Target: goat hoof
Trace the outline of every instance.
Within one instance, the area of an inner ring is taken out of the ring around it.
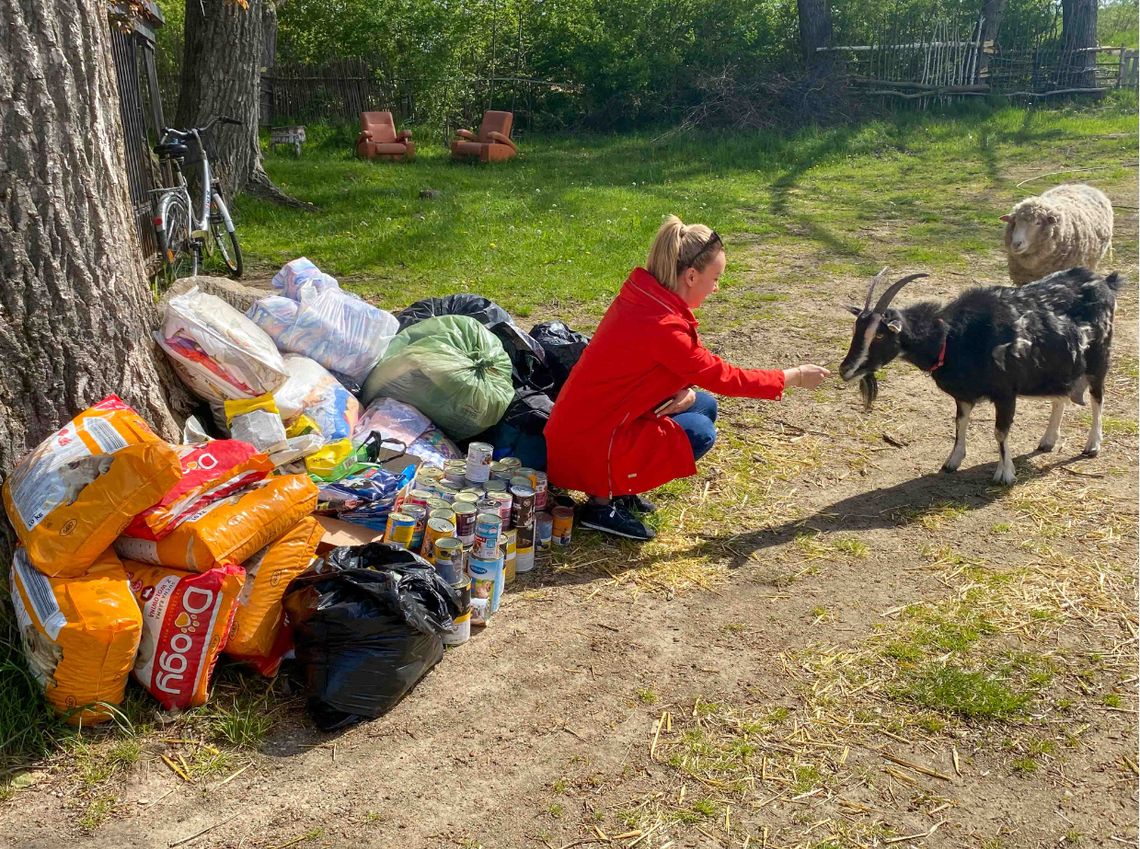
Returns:
[[[1088,457],[1093,458],[1098,456],[1100,449],[1098,445],[1094,447],[1087,447],[1082,451],[1082,455]]]
[[[1041,453],[1049,453],[1053,451],[1055,447],[1055,442],[1042,442],[1037,446],[1037,451]]]
[[[941,468],[941,472],[949,474],[954,473],[958,470],[958,466],[956,465],[943,464]]]
[[[1015,481],[1016,475],[1012,469],[1008,471],[999,467],[993,477],[993,483],[1001,485],[1010,485]]]

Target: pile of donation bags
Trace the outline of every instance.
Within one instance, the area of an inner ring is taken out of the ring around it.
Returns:
[[[307,260],[295,260],[273,279],[281,294],[263,297],[244,315],[223,300],[194,289],[170,299],[156,338],[182,380],[209,412],[187,421],[182,444],[167,443],[130,407],[113,395],[82,412],[20,461],[3,485],[3,503],[20,542],[11,565],[9,588],[28,665],[50,704],[74,723],[104,722],[121,701],[131,675],[167,710],[187,709],[208,700],[210,673],[222,653],[266,675],[275,674],[283,658],[295,653],[313,717],[321,727],[333,727],[386,711],[437,662],[465,607],[463,594],[414,551],[389,543],[319,551],[329,517],[367,529],[378,539],[391,513],[412,488],[417,467],[440,468],[463,457],[458,444],[472,437],[491,441],[499,458],[528,443],[534,452],[524,465],[543,468],[542,417],[587,340],[555,322],[526,335],[493,303],[469,294],[419,303],[395,317],[341,289]]]

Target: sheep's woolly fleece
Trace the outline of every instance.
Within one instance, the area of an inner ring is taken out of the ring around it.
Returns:
[[[1103,192],[1085,184],[1065,184],[1049,190],[1040,195],[1024,199],[1015,205],[1011,213],[1011,219],[1006,225],[1004,240],[1011,281],[1019,285],[1040,279],[1048,274],[1075,266],[1084,266],[1093,271],[1110,248],[1113,231],[1113,211],[1111,203]],[[1043,222],[1050,213],[1056,217],[1056,223],[1041,227],[1035,243],[1026,254],[1014,255],[1010,249],[1011,236],[1017,221],[1035,218]]]

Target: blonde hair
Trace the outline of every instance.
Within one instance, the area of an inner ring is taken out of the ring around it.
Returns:
[[[645,267],[663,286],[677,293],[679,272],[690,266],[702,271],[724,246],[717,244],[713,250],[705,250],[714,232],[704,224],[685,225],[676,215],[669,215],[658,231],[650,249]]]

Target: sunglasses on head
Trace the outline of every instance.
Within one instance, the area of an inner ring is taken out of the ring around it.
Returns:
[[[718,244],[723,245],[721,238],[715,230],[710,233],[709,237],[705,242],[693,256],[686,262],[678,261],[678,273],[686,268],[695,266],[697,260],[714,246]]]

